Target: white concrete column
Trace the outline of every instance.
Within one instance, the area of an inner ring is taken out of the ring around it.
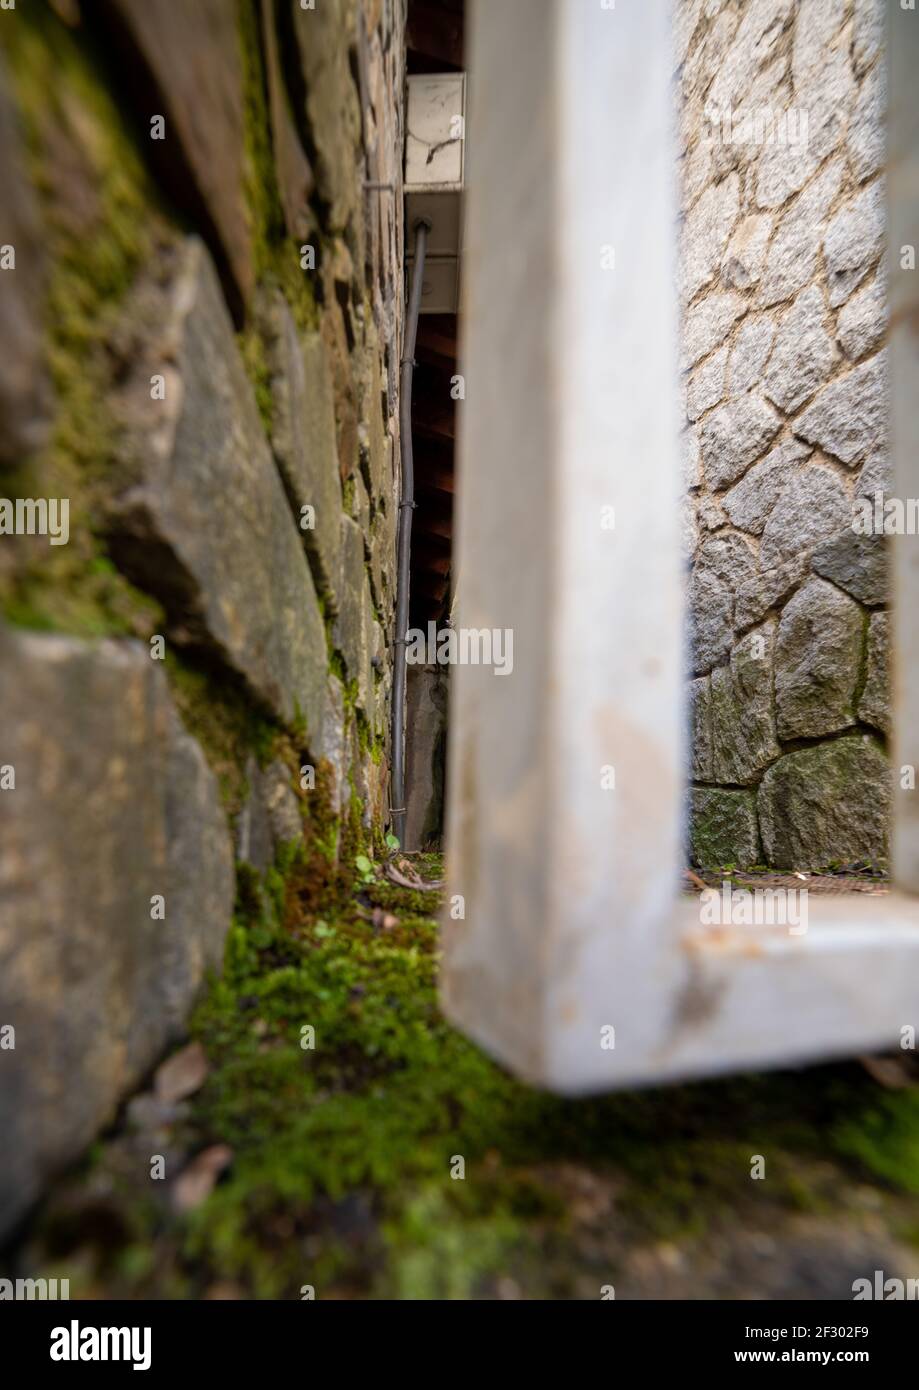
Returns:
[[[682,711],[683,629],[678,534],[676,219],[669,4],[623,0],[610,10],[597,0],[478,0],[471,16],[463,366],[467,391],[461,414],[457,564],[464,578],[456,621],[461,628],[507,628],[513,632],[513,672],[500,676],[485,666],[461,665],[452,672],[448,827],[449,889],[443,997],[448,1016],[521,1074],[568,1090],[595,1083],[604,1070],[600,1028],[628,1021],[632,1042],[655,1028],[665,981],[644,968],[651,939],[671,933],[683,797]]]

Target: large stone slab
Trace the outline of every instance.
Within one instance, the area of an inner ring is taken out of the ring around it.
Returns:
[[[690,775],[693,780],[712,781],[711,680],[712,676],[708,675],[688,682],[690,716],[689,737],[690,761]]]
[[[869,623],[865,680],[858,707],[859,719],[889,734],[891,721],[890,700],[890,618],[886,612],[872,614]]]
[[[749,470],[737,484],[726,493],[723,499],[724,508],[732,523],[740,529],[753,534],[762,534],[772,508],[797,467],[812,451],[795,439],[779,444]]]
[[[776,330],[774,322],[768,314],[749,316],[738,330],[731,353],[729,367],[729,393],[732,397],[740,395],[758,385],[771,352]]]
[[[839,341],[848,357],[854,361],[875,350],[880,344],[886,331],[888,319],[886,290],[883,278],[880,273],[866,285],[855,293],[841,309],[837,319],[837,332]]]
[[[216,231],[221,253],[242,299],[247,299],[254,285],[251,220],[246,202],[244,156],[244,95],[240,31],[236,6],[221,0],[199,0],[177,7],[172,0],[105,0],[94,13],[93,20],[106,26],[131,63],[135,75],[130,87],[139,119],[148,131],[151,115],[160,114],[166,119],[165,139],[148,141],[152,159],[160,165],[159,173],[178,206],[196,216],[201,209]]]
[[[314,752],[317,757],[326,763],[331,777],[330,794],[333,812],[337,814],[345,809],[350,789],[348,781],[349,755],[349,740],[343,687],[340,681],[330,673],[328,678],[322,725]]]
[[[781,607],[807,572],[808,568],[808,556],[798,555],[772,568],[763,570],[743,582],[738,588],[735,601],[735,624],[738,630],[760,621],[770,609]]]
[[[689,302],[700,288],[712,280],[718,267],[739,212],[739,176],[733,171],[719,183],[710,185],[695,204],[684,224],[681,254],[681,275],[684,300]]]
[[[4,712],[0,762],[15,768],[15,789],[0,792],[0,1023],[15,1027],[15,1050],[0,1050],[0,1122],[5,1152],[0,1168],[0,1231],[9,1227],[38,1195],[44,1181],[79,1154],[113,1116],[118,1102],[182,1032],[184,1020],[208,969],[219,967],[234,894],[232,849],[217,784],[197,743],[184,732],[160,667],[139,644],[84,641],[0,628],[0,698]],[[165,901],[163,918],[151,916],[157,894]]]
[[[286,301],[279,295],[273,298],[267,317],[273,410],[272,419],[272,443],[297,523],[305,543],[316,588],[334,614],[338,608],[337,582],[340,559],[342,494],[338,463],[332,383],[321,335],[313,333],[301,340]],[[313,521],[312,526],[303,526],[304,519]]]
[[[748,304],[746,296],[732,291],[712,292],[686,312],[683,322],[683,332],[682,365],[687,368],[692,366],[715,347],[722,343],[736,321],[747,312]]]
[[[882,352],[826,386],[794,424],[795,433],[833,455],[847,465],[853,465],[872,449],[884,444],[888,434],[889,402],[886,351]]]
[[[710,702],[711,708],[712,781],[741,786],[753,782],[762,770],[779,755],[773,704],[773,684],[775,633],[775,622],[771,621],[745,635],[732,649],[729,664],[712,672]]]
[[[864,277],[871,265],[877,261],[882,249],[885,226],[885,205],[883,184],[877,179],[842,206],[828,225],[822,248],[827,269],[830,304],[835,307],[843,303]]]
[[[865,620],[862,608],[831,584],[814,577],[799,589],[784,608],[779,626],[776,654],[775,689],[779,738],[815,737],[834,732],[851,725],[855,719],[854,700],[865,635]]]
[[[357,704],[372,720],[374,687],[372,662],[375,652],[373,607],[368,576],[365,565],[363,537],[359,525],[349,517],[341,515],[341,563],[339,583],[340,603],[339,613],[333,628],[333,639],[344,660],[348,679],[357,681]]]
[[[847,132],[847,144],[854,173],[860,181],[869,177],[882,168],[885,161],[886,137],[886,93],[885,86],[886,72],[883,64],[877,64],[873,71],[867,76],[859,93]]]
[[[840,479],[830,468],[811,462],[790,477],[771,510],[763,532],[759,561],[764,570],[774,568],[804,551],[811,550],[827,537],[836,534],[851,518],[851,504]]]
[[[846,528],[817,547],[813,557],[813,568],[821,576],[832,581],[861,602],[876,607],[886,602],[888,597],[888,573],[887,540],[883,534],[863,534],[850,528]]]
[[[731,865],[741,868],[749,868],[759,862],[760,852],[755,800],[753,792],[710,788],[691,788],[690,793],[690,855],[692,863],[706,870]]]
[[[733,598],[730,586],[713,571],[706,567],[696,565],[690,578],[688,610],[690,659],[693,674],[703,674],[724,660],[728,653],[733,633]]]
[[[236,857],[262,873],[274,864],[278,853],[284,846],[303,841],[303,822],[297,795],[293,788],[291,771],[281,760],[275,759],[263,769],[252,754],[245,769],[248,793],[236,821]]]
[[[777,868],[810,870],[862,861],[876,862],[886,859],[890,804],[889,772],[887,761],[877,742],[870,737],[854,735],[828,741],[781,757],[765,774],[756,800],[766,861]]]
[[[354,37],[354,15],[348,0],[323,0],[313,8],[292,7],[300,63],[303,71],[306,112],[315,154],[315,173],[319,195],[326,206],[332,230],[344,230],[353,212],[359,207],[360,179],[357,168],[360,152],[361,118],[358,96],[350,66],[349,46]]]
[[[838,356],[832,340],[825,326],[826,306],[822,292],[817,286],[811,286],[799,295],[780,322],[778,334],[763,384],[764,395],[787,413],[793,413],[830,377]]]
[[[797,197],[780,222],[771,240],[764,270],[757,291],[757,304],[763,307],[789,299],[813,279],[817,266],[824,220],[840,188],[845,168],[842,159],[836,159],[827,164]]]
[[[781,428],[782,421],[777,411],[759,395],[747,394],[737,398],[711,412],[702,426],[700,436],[702,459],[709,486],[714,490],[719,490],[737,481],[749,465],[762,455]]]
[[[210,258],[200,242],[192,238],[177,249],[167,277],[139,289],[131,309],[136,336],[130,374],[116,405],[124,427],[124,467],[129,481],[112,507],[113,547],[122,565],[136,580],[163,600],[177,638],[207,648],[241,676],[256,697],[284,723],[305,719],[309,733],[319,729],[325,689],[326,636],[304,550],[265,436]],[[165,400],[150,400],[151,373],[164,376]]]
[[[757,284],[761,274],[773,222],[772,216],[753,214],[741,219],[728,246],[721,268],[721,278],[725,284],[741,289],[747,289]]]
[[[309,203],[314,186],[313,175],[293,118],[281,58],[277,0],[262,0],[262,29],[270,115],[277,180],[287,231],[300,243],[308,240],[316,229],[316,220]]]

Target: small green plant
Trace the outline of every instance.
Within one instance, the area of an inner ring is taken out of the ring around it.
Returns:
[[[398,837],[391,833],[388,833],[385,837],[385,843],[390,850],[397,850],[401,847]]]
[[[355,863],[361,882],[366,884],[374,882],[376,877],[371,861],[364,854],[356,856]]]

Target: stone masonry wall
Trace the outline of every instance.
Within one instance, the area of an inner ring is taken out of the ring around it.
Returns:
[[[686,485],[684,547],[689,589],[691,684],[691,847],[694,863],[805,869],[885,858],[888,812],[887,578],[883,535],[862,535],[852,525],[858,500],[888,489],[884,277],[884,0],[678,0],[676,15],[683,234],[681,255]]]
[[[397,511],[397,388],[403,304],[401,198],[404,25],[403,0],[325,0],[310,10],[291,0],[39,0],[0,11],[0,514],[0,1126],[0,1231],[19,1218],[49,1175],[82,1151],[180,1032],[208,970],[219,970],[236,900],[274,893],[293,864],[319,882],[385,830]],[[67,499],[68,535],[24,534],[8,520],[25,500]]]

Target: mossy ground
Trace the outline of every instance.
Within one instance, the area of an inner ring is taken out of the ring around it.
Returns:
[[[705,1245],[713,1232],[777,1231],[800,1219],[840,1228],[862,1220],[866,1192],[874,1226],[888,1240],[919,1244],[919,1089],[885,1093],[855,1064],[577,1101],[557,1099],[517,1083],[445,1022],[437,1007],[438,932],[429,895],[359,881],[360,876],[293,850],[262,885],[251,874],[243,882],[222,980],[214,983],[191,1024],[209,1057],[210,1075],[158,1147],[124,1123],[48,1201],[30,1245],[29,1263],[70,1275],[75,1295],[299,1298],[302,1285],[313,1285],[318,1297],[491,1297],[592,1297],[631,1268],[637,1251]],[[231,1146],[233,1163],[209,1197],[183,1216],[171,1209],[169,1182],[150,1181],[150,1153],[163,1152],[174,1173],[194,1153],[217,1142]],[[766,1179],[751,1180],[751,1157],[766,1158]],[[315,1048],[300,1047],[305,1025],[315,1029]],[[458,1156],[466,1163],[464,1180],[453,1178]]]

